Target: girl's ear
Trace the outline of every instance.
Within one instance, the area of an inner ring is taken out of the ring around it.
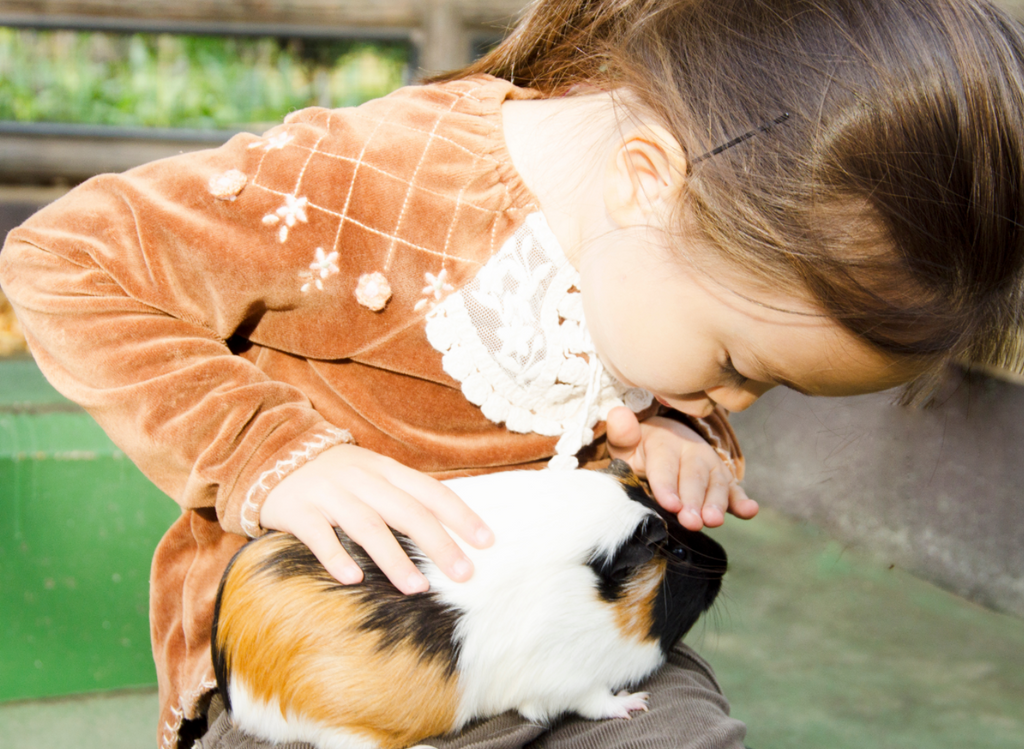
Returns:
[[[665,221],[678,204],[686,180],[687,166],[685,154],[671,134],[659,125],[645,124],[627,133],[615,146],[606,166],[604,193],[605,207],[610,218],[621,228],[632,227]]]

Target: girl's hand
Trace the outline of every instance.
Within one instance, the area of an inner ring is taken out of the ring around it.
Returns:
[[[652,417],[641,423],[627,407],[617,407],[610,412],[607,419],[607,441],[611,456],[626,461],[637,474],[646,477],[657,502],[668,511],[676,514],[681,524],[689,530],[700,530],[703,526],[716,527],[723,524],[726,510],[743,519],[753,518],[759,510],[757,502],[749,498],[714,450],[700,435],[679,422],[661,417]]]
[[[435,479],[374,452],[347,443],[330,448],[283,479],[269,494],[259,513],[262,527],[291,533],[308,546],[333,577],[346,585],[362,581],[362,571],[343,549],[333,529],[337,525],[361,546],[397,588],[406,594],[427,591],[429,583],[404,552],[388,526],[408,536],[452,580],[463,581],[472,576],[473,565],[443,527],[442,523],[478,549],[491,545],[494,534],[453,491]]]

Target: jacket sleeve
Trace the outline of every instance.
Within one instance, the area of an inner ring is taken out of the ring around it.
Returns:
[[[38,366],[60,392],[82,405],[153,482],[185,508],[215,507],[225,530],[257,536],[259,509],[266,494],[286,474],[335,444],[351,440],[349,433],[326,422],[298,389],[271,379],[229,347],[232,337],[250,331],[264,314],[302,310],[314,296],[301,290],[316,274],[316,234],[284,243],[283,228],[310,221],[295,201],[279,191],[252,188],[252,181],[274,141],[241,134],[221,148],[159,161],[120,175],[104,175],[81,185],[10,233],[0,257],[0,283],[16,311]],[[287,137],[313,140],[324,135],[300,118]]]

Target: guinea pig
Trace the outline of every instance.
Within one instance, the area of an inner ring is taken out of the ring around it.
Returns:
[[[289,534],[270,533],[245,545],[234,557],[220,582],[213,627],[213,656],[219,689],[236,726],[249,734],[275,742],[306,741],[322,749],[399,749],[512,709],[540,724],[570,711],[590,719],[623,718],[646,707],[647,694],[624,691],[659,669],[670,650],[714,602],[727,564],[723,547],[702,533],[687,530],[652,500],[626,464],[617,460],[607,471],[513,471],[445,481],[492,528],[496,541],[482,550],[460,543],[476,567],[472,578],[460,584],[449,579],[404,535],[398,540],[431,584],[427,592],[405,596],[395,589],[359,546],[338,529],[338,538],[364,571],[364,582],[346,587],[333,579],[303,544]]]

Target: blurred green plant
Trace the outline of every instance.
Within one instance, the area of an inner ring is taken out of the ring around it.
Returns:
[[[290,111],[309,106],[348,107],[383,95],[402,85],[407,77],[409,46],[399,42],[376,43],[294,38],[246,37],[38,30],[0,27],[0,120],[94,124],[130,127],[161,127],[226,129],[275,123]]]

